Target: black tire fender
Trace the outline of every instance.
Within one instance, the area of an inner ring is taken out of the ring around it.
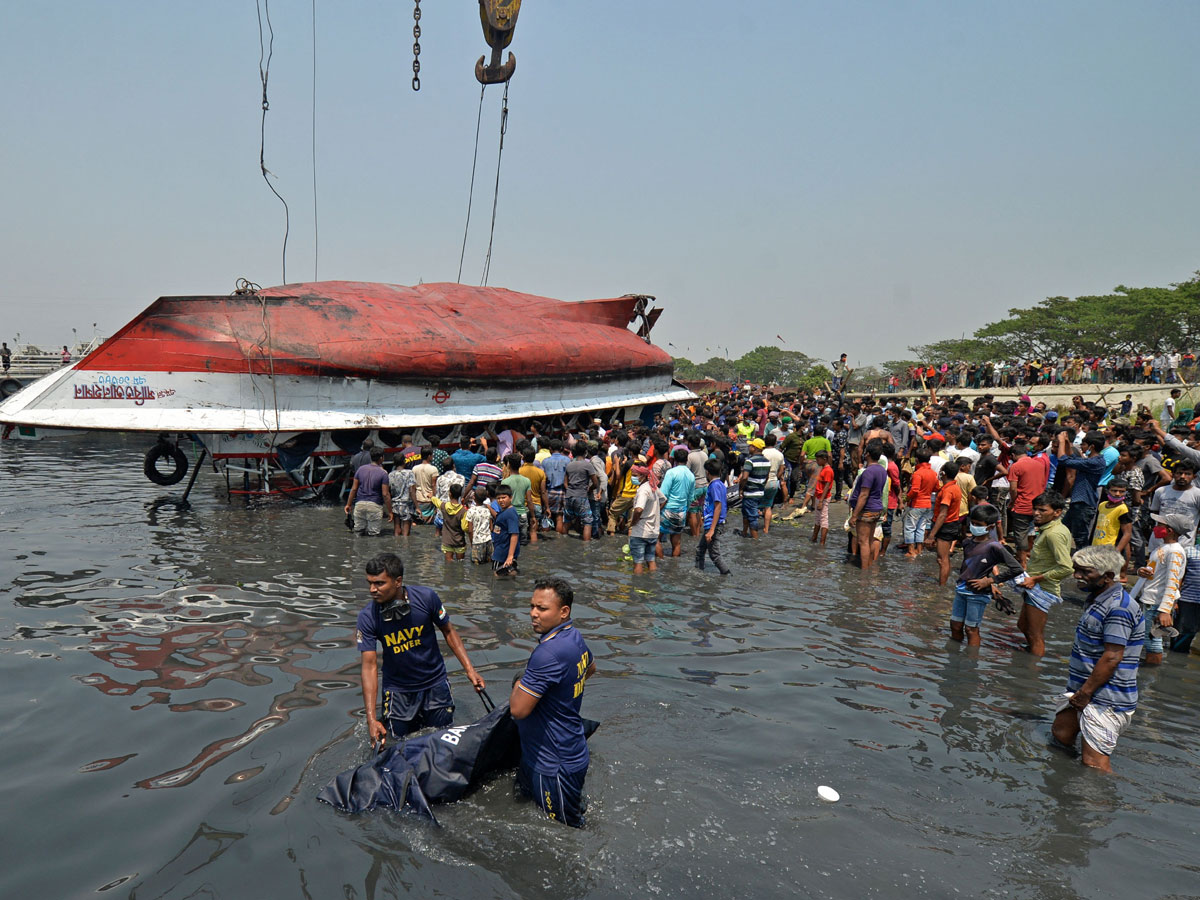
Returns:
[[[12,396],[22,389],[24,386],[17,378],[5,377],[0,381],[0,400],[6,399]]]
[[[144,473],[147,478],[154,483],[163,486],[171,486],[181,481],[187,473],[189,464],[186,454],[178,446],[167,443],[160,442],[146,452],[144,463]],[[161,472],[156,465],[163,456],[171,457],[175,467],[167,473]]]

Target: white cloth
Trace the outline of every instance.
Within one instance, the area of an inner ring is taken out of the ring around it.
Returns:
[[[1133,711],[1118,711],[1101,704],[1090,702],[1082,711],[1078,711],[1080,730],[1083,738],[1091,748],[1106,756],[1111,756],[1119,737],[1134,715]],[[1056,709],[1057,713],[1069,708],[1073,692],[1061,694],[1062,700]]]

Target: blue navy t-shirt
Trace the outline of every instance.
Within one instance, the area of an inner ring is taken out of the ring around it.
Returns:
[[[540,638],[518,683],[520,689],[537,698],[538,702],[529,716],[516,722],[521,742],[523,764],[540,773],[577,772],[587,768],[590,758],[580,712],[584,687],[584,675],[593,659],[582,637],[569,620]]]
[[[713,525],[713,519],[717,503],[721,503],[721,510],[718,524],[724,524],[726,520],[727,508],[727,488],[722,480],[709,481],[703,506],[703,522],[706,529]]]
[[[512,506],[503,510],[494,518],[492,527],[493,555],[493,561],[501,563],[507,561],[511,535],[520,535],[520,520],[516,511]],[[520,545],[519,541],[513,555],[514,563],[520,555]]]
[[[358,614],[356,639],[359,652],[379,650],[384,690],[407,692],[426,690],[446,680],[446,670],[438,643],[435,628],[449,625],[449,618],[438,595],[432,588],[409,584],[406,588],[411,609],[407,615],[392,621],[384,621],[380,604],[372,601]]]

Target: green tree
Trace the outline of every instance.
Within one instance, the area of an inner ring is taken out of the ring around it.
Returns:
[[[769,383],[774,382],[790,386],[805,373],[812,364],[812,360],[804,354],[796,351],[786,351],[774,346],[759,346],[744,355],[734,363],[734,367],[742,379],[746,379],[756,383]]]
[[[809,390],[816,390],[823,387],[828,382],[832,379],[832,373],[830,369],[822,365],[816,364],[810,366],[808,370],[800,378],[797,386]]]
[[[888,375],[898,375],[903,381],[909,377],[909,373],[912,368],[918,365],[918,360],[890,360],[883,363],[880,367],[883,372]]]
[[[997,340],[989,339],[968,338],[964,339],[948,339],[924,345],[915,346],[907,348],[921,360],[927,362],[955,361],[960,360],[978,363],[1004,356],[1004,350]]]
[[[673,358],[674,370],[674,378],[683,381],[688,381],[699,380],[703,378],[697,365],[687,358],[681,357]]]

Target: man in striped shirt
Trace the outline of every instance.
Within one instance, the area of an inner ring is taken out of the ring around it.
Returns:
[[[1078,551],[1072,557],[1075,581],[1088,592],[1088,603],[1078,623],[1069,665],[1068,690],[1057,709],[1052,728],[1053,738],[1070,748],[1081,735],[1082,764],[1108,772],[1112,771],[1110,758],[1118,738],[1133,716],[1138,701],[1137,674],[1147,626],[1140,605],[1130,597],[1118,580],[1124,564],[1124,558],[1111,547],[1093,544]]]

